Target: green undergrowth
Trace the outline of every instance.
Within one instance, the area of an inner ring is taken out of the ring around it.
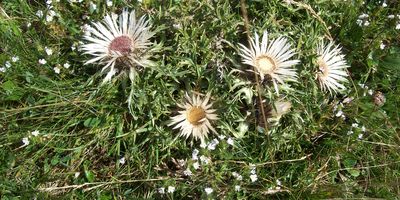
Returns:
[[[238,42],[247,45],[244,21],[239,3],[235,1],[161,1],[145,0],[141,2],[115,1],[108,7],[104,1],[94,1],[96,8],[88,1],[77,3],[53,0],[53,8],[47,9],[45,1],[5,0],[0,3],[0,65],[4,67],[8,61],[12,65],[0,74],[0,196],[5,199],[52,199],[61,197],[67,199],[129,199],[140,198],[163,199],[290,199],[365,198],[397,199],[400,194],[399,182],[400,172],[400,118],[399,114],[400,100],[400,30],[395,28],[400,22],[400,4],[392,0],[386,0],[387,8],[378,1],[342,1],[308,0],[298,4],[287,4],[282,1],[246,1],[251,35],[268,30],[271,38],[285,35],[297,52],[299,81],[291,84],[277,96],[271,83],[264,81],[259,90],[249,67],[240,62]],[[157,64],[152,68],[141,68],[133,85],[124,79],[113,79],[112,83],[101,86],[103,76],[100,72],[102,65],[82,65],[89,57],[78,50],[83,36],[82,26],[102,19],[109,11],[120,13],[123,8],[135,9],[138,16],[147,15],[157,32],[152,41],[162,45],[162,50],[151,57]],[[213,124],[219,135],[209,134],[208,142],[218,137],[219,143],[214,151],[200,147],[199,141],[178,137],[178,131],[167,126],[171,117],[179,111],[176,104],[182,101],[186,92],[210,93],[220,119]],[[315,48],[321,40],[331,37],[340,46],[349,66],[350,80],[344,93],[333,96],[321,91],[315,76],[317,70]],[[270,109],[272,103],[283,97],[292,103],[292,109],[275,124],[263,122],[259,98],[263,99],[265,110]],[[210,161],[196,170],[193,166],[192,154],[195,149]],[[368,26],[358,25],[357,21],[362,13],[368,14]],[[132,113],[128,109],[127,96],[134,87]],[[256,165],[257,181],[251,182],[251,163]],[[376,96],[380,92],[386,97],[383,105],[377,104]],[[52,21],[45,21],[49,10],[54,10],[57,14]],[[240,181],[231,173],[236,172],[243,177]],[[212,188],[213,192],[207,196],[204,188]],[[45,48],[52,48],[53,55],[46,54]],[[184,171],[189,168],[193,174],[187,177]],[[37,17],[37,10],[43,10],[43,17]],[[175,192],[167,193],[168,187],[175,187]],[[39,59],[45,59],[48,63],[39,65]],[[54,66],[61,69],[59,74],[55,73]],[[29,144],[25,145],[22,138],[28,138]],[[11,61],[16,55],[20,59],[15,62]],[[165,188],[165,194],[160,193],[159,188]],[[70,68],[62,67],[68,61]],[[31,135],[36,129],[40,135]],[[233,146],[228,143],[229,138],[233,140]],[[235,186],[240,186],[240,191],[235,191]]]

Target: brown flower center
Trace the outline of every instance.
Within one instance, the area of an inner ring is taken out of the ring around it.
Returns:
[[[276,64],[274,60],[268,56],[267,56],[263,55],[265,56],[261,56],[257,58],[256,59],[255,64],[260,71],[266,74],[269,74],[273,72],[276,68]]]
[[[112,41],[108,48],[110,52],[111,51],[115,51],[120,53],[123,55],[128,55],[132,50],[132,41],[129,37],[125,36],[119,36],[112,40]]]
[[[202,123],[200,121],[206,117],[206,114],[204,110],[200,107],[196,107],[198,106],[194,107],[193,107],[188,111],[187,116],[187,120],[193,125],[198,125]]]

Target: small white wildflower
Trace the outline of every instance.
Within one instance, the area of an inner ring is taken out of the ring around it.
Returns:
[[[8,61],[5,62],[5,67],[8,68],[12,67],[11,66],[11,63]]]
[[[67,69],[71,66],[70,65],[68,62],[64,64],[63,67]]]
[[[181,28],[181,24],[179,23],[174,23],[173,26],[175,29],[180,29]]]
[[[163,194],[165,194],[165,188],[164,187],[160,187],[159,189],[158,187],[158,193]]]
[[[347,135],[350,135],[354,133],[352,130],[349,130],[347,133]]]
[[[56,74],[60,74],[60,70],[62,70],[60,68],[56,66],[56,67],[53,68],[53,69]]]
[[[282,185],[281,181],[278,179],[277,178],[276,183],[279,187],[280,186]]]
[[[364,13],[361,15],[357,17],[360,19],[365,19],[369,17],[369,15]]]
[[[203,155],[199,157],[201,158],[200,159],[201,163],[207,165],[209,163],[209,159]]]
[[[119,159],[119,163],[122,165],[124,165],[126,161],[125,158],[126,157],[123,157]]]
[[[234,145],[234,141],[230,136],[227,140],[227,142],[228,144],[233,146]]]
[[[111,0],[107,0],[106,4],[107,4],[108,7],[111,7],[113,5],[113,1]]]
[[[39,64],[42,64],[43,65],[47,63],[48,62],[44,59],[39,59]]]
[[[348,97],[344,99],[343,102],[344,103],[346,104],[349,103],[353,100],[355,99],[352,97]]]
[[[208,187],[204,189],[206,190],[205,191],[207,195],[211,194],[213,191],[213,189]]]
[[[339,117],[343,115],[343,111],[341,110],[339,110],[335,116],[338,117]]]
[[[359,141],[360,140],[363,139],[363,134],[361,132],[358,136]]]
[[[193,175],[191,170],[188,168],[183,172],[185,176],[192,176]]]
[[[354,128],[358,128],[358,124],[357,123],[353,123],[352,126]]]
[[[91,1],[89,6],[91,11],[93,11],[97,9],[97,5],[92,2]]]
[[[0,67],[0,72],[5,72],[6,70],[6,68],[4,67]]]
[[[44,17],[43,16],[43,11],[42,10],[38,10],[36,13],[36,17],[37,16],[40,18]]]
[[[19,57],[18,56],[14,56],[11,58],[12,62],[16,62],[19,61]]]
[[[371,95],[373,95],[373,90],[369,89],[371,90],[368,90],[368,94]]]
[[[28,28],[31,27],[31,22],[28,22],[26,25]]]
[[[208,146],[207,145],[208,150],[215,150],[216,146],[220,143],[219,142],[217,139],[213,139]]]
[[[256,166],[253,164],[249,164],[249,167],[251,171],[250,173],[252,174],[256,174]]]
[[[366,132],[366,130],[365,126],[362,126],[361,129],[362,132]]]
[[[25,136],[22,140],[22,141],[24,145],[25,146],[29,145],[30,142],[28,138],[26,137]]]
[[[79,177],[80,173],[81,172],[75,172],[74,177],[77,178]]]
[[[362,26],[363,21],[359,19],[357,19],[356,23],[358,26]]]
[[[50,10],[47,15],[46,17],[46,21],[49,22],[53,21],[54,16],[58,15],[54,12],[56,11]]]
[[[199,151],[196,149],[194,149],[192,153],[192,160],[198,160],[198,155]]]
[[[252,182],[254,182],[258,180],[258,178],[256,174],[252,174],[251,176],[250,174],[250,178]]]
[[[235,187],[234,187],[236,192],[239,192],[241,190],[241,186],[239,185],[235,185]]]
[[[387,7],[387,3],[385,2],[383,2],[382,7]]]
[[[46,3],[48,5],[52,4],[52,0],[47,0]]]
[[[181,165],[182,167],[186,165],[186,161],[183,159],[179,159],[177,160],[180,167]]]
[[[168,186],[167,192],[169,193],[173,193],[175,191],[175,187],[171,186]]]
[[[370,22],[368,20],[364,22],[364,26],[369,26],[370,24]]]
[[[196,170],[200,168],[200,166],[199,162],[195,162],[194,164],[193,162],[193,168]]]
[[[381,41],[380,48],[381,49],[383,50],[386,46],[383,42],[382,42]]]
[[[41,133],[37,130],[34,131],[30,133],[32,134],[32,135],[36,137],[37,136]]]
[[[221,140],[223,140],[227,137],[224,135],[219,135],[218,138]]]
[[[396,25],[395,29],[398,30],[400,29],[400,23]]]
[[[45,51],[48,56],[49,54],[49,56],[53,54],[53,50],[51,48],[45,47]]]
[[[392,14],[390,15],[388,15],[388,19],[394,19],[396,17]]]
[[[243,179],[242,175],[241,175],[236,172],[232,172],[232,175],[237,179],[235,180],[241,181]]]

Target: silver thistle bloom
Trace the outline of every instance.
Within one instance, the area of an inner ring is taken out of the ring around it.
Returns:
[[[130,12],[125,8],[120,15],[113,14],[107,14],[102,22],[93,23],[87,30],[88,34],[83,37],[87,41],[82,47],[84,54],[88,54],[93,56],[93,58],[85,62],[85,64],[95,63],[104,64],[102,71],[109,70],[103,81],[103,83],[110,81],[113,76],[118,72],[125,73],[129,73],[129,77],[133,81],[136,71],[135,67],[139,66],[146,67],[152,65],[152,63],[149,59],[150,56],[148,52],[150,47],[153,43],[148,40],[155,34],[150,29],[149,21],[143,16],[137,21],[134,10]]]

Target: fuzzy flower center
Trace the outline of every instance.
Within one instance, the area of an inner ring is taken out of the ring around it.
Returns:
[[[326,63],[322,57],[319,57],[317,61],[317,65],[319,66],[319,70],[320,70],[322,76],[320,76],[321,78],[324,77],[328,77],[329,69],[328,65]]]
[[[197,125],[201,124],[201,120],[205,118],[206,116],[206,114],[204,110],[200,107],[196,107],[198,106],[194,107],[193,107],[188,111],[187,116],[187,120],[193,125]]]
[[[276,64],[274,60],[268,56],[267,56],[264,55],[257,58],[255,63],[257,67],[258,67],[260,71],[266,74],[270,74],[272,72],[276,69]]]
[[[113,51],[121,53],[123,55],[127,55],[131,52],[132,48],[132,41],[129,37],[125,36],[119,36],[112,40],[111,44],[109,46],[109,51]]]

